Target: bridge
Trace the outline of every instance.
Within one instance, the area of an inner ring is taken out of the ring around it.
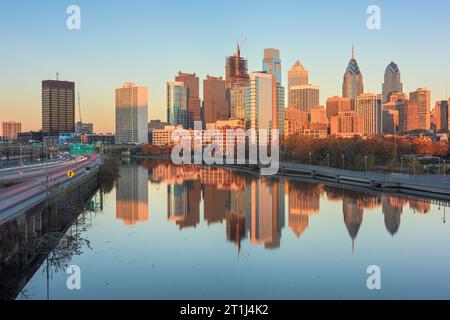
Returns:
[[[0,223],[12,218],[21,213],[32,208],[48,199],[53,195],[57,193],[65,192],[72,187],[82,183],[98,173],[101,163],[101,157],[97,155],[90,155],[86,156],[68,156],[62,161],[24,168],[18,168],[3,170],[0,174],[0,182],[7,183],[16,182],[13,185],[0,190]]]

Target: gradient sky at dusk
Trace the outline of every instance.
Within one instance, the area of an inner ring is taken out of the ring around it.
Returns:
[[[22,120],[24,130],[39,130],[41,125],[41,80],[54,79],[56,72],[60,72],[60,79],[74,81],[81,95],[83,121],[94,122],[96,132],[114,132],[114,89],[128,81],[149,87],[149,119],[166,119],[166,82],[171,81],[179,70],[198,73],[201,81],[208,75],[225,75],[225,57],[234,53],[237,40],[248,39],[242,51],[243,56],[249,59],[249,71],[256,71],[262,68],[263,49],[269,47],[280,48],[283,67],[283,84],[287,87],[287,70],[298,58],[310,72],[310,83],[321,86],[321,104],[328,96],[341,95],[342,77],[351,54],[351,44],[355,43],[357,59],[364,77],[365,91],[380,92],[385,68],[392,59],[399,65],[406,92],[427,85],[432,91],[432,106],[435,100],[445,98],[447,88],[450,84],[450,18],[450,1],[435,0],[425,1],[359,1],[243,0],[170,0],[143,0],[115,1],[111,0],[35,1],[0,1],[0,7],[0,120]],[[372,32],[366,28],[366,8],[372,4],[380,5],[382,15],[382,30]],[[66,7],[74,3],[81,7],[82,29],[75,31],[66,30]]]

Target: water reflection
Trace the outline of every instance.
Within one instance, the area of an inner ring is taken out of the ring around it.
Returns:
[[[141,207],[144,212],[147,205],[146,194],[148,190],[142,179],[147,176],[146,172],[138,171],[148,169],[150,182],[154,184],[162,184],[167,186],[167,219],[177,224],[180,229],[195,227],[201,222],[200,212],[204,212],[203,219],[207,225],[226,223],[227,240],[235,244],[239,250],[244,239],[255,245],[262,245],[268,249],[279,248],[283,229],[285,225],[285,209],[287,207],[288,225],[297,238],[301,237],[309,227],[310,217],[321,213],[321,199],[325,197],[328,202],[342,202],[343,220],[354,248],[364,217],[365,212],[380,208],[384,216],[385,228],[390,235],[395,236],[399,231],[403,209],[407,204],[414,213],[427,214],[431,208],[430,201],[407,197],[401,198],[392,195],[350,190],[306,182],[262,177],[258,177],[224,168],[201,167],[192,165],[176,166],[167,162],[145,161],[142,167],[122,167],[118,188],[117,203],[135,201],[134,207]],[[146,221],[148,217],[142,212],[139,219],[128,218],[128,221]],[[127,196],[130,189],[141,195],[134,198]],[[125,214],[118,209],[130,212],[118,206],[117,218]],[[127,192],[122,192],[121,184],[126,185]]]

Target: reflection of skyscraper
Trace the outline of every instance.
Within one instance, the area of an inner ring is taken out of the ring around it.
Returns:
[[[382,201],[382,205],[384,217],[385,225],[389,233],[393,236],[398,232],[400,225],[401,217],[403,206],[402,200],[393,197],[383,196]]]
[[[148,170],[140,166],[133,165],[129,166],[125,165],[120,168],[120,176],[117,182],[116,201],[116,218],[124,221],[125,224],[129,225],[133,225],[139,222],[148,221],[149,217],[148,198]]]
[[[358,201],[350,197],[344,199],[343,203],[343,207],[344,221],[347,228],[349,234],[352,240],[352,245],[354,249],[354,242],[356,238],[363,220],[363,211],[362,207],[358,205]]]
[[[307,183],[299,183],[291,181],[289,185],[289,225],[298,238],[305,231],[309,223],[309,215],[319,213],[320,199],[320,185]]]
[[[168,185],[168,219],[175,222],[181,229],[190,227],[194,227],[200,222],[199,207],[201,199],[201,185],[199,181],[185,181],[180,184],[174,184]]]
[[[247,182],[247,188],[246,202],[247,211],[246,218],[249,222],[248,227],[250,234],[250,241],[255,244],[264,243],[266,248],[275,248],[279,247],[281,235],[281,231],[284,226],[284,188],[281,182],[276,181],[252,180]]]
[[[221,223],[226,217],[226,210],[228,206],[229,200],[229,192],[225,190],[220,190],[214,185],[203,185],[204,210],[204,218],[208,224]]]

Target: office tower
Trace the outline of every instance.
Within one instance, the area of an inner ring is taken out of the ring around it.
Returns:
[[[309,73],[307,69],[301,64],[299,60],[298,59],[288,72],[288,96],[293,86],[297,86],[308,85],[309,83],[308,76],[309,78]],[[288,107],[291,107],[291,103],[289,99]]]
[[[225,120],[230,118],[229,105],[226,98],[226,84],[222,77],[212,77],[208,75],[206,79],[203,82],[203,107],[204,123],[209,124],[214,123],[219,120]]]
[[[343,86],[343,91],[342,96],[349,99],[354,100],[360,95],[364,92],[363,77],[355,57],[354,47],[352,53],[352,58],[349,62],[346,70],[344,75]]]
[[[279,129],[282,136],[284,133],[284,123],[285,101],[285,89],[282,85],[281,72],[281,64],[280,53],[278,49],[269,48],[271,49],[264,49],[263,69],[266,73],[271,74],[273,83],[272,87],[273,93],[273,104],[272,117],[273,121],[272,126],[273,129]]]
[[[305,111],[300,111],[299,109],[293,108],[286,108],[285,114],[285,118],[284,133],[286,137],[297,134],[300,130],[304,129],[308,126],[309,120],[309,116],[307,112]]]
[[[431,113],[430,115],[431,109],[431,91],[426,88],[420,88],[415,91],[410,93],[410,100],[416,102],[418,107],[418,129],[423,130],[429,130],[431,121],[430,122]]]
[[[295,86],[291,87],[290,94],[290,99],[291,103],[290,107],[296,108],[302,111],[310,112],[312,107],[319,105],[319,90],[320,90],[319,86],[307,85],[300,86]]]
[[[436,131],[441,131],[445,132],[449,131],[449,101],[447,100],[443,100],[437,102],[433,111],[435,117]]]
[[[281,85],[282,80],[281,79],[281,64],[280,53],[278,49],[268,48],[270,49],[264,49],[263,70],[273,76],[277,85]]]
[[[343,137],[352,137],[356,135],[362,135],[364,132],[364,118],[358,115],[356,111],[343,111],[338,113],[338,114],[330,117],[330,127],[331,135]]]
[[[17,140],[18,136],[18,135],[21,131],[21,124],[20,122],[10,121],[4,121],[6,122],[1,122],[1,127],[2,131],[0,136],[8,141],[13,141]]]
[[[270,130],[272,127],[273,90],[272,75],[270,74],[258,72],[250,73],[250,84],[246,90],[246,125],[247,129],[254,129],[258,130],[263,129]]]
[[[244,87],[250,85],[250,79],[247,68],[247,60],[240,55],[241,53],[238,45],[236,53],[231,56],[226,58],[226,89],[232,89],[236,87]]]
[[[127,82],[122,87],[115,90],[116,112],[116,144],[144,144],[148,143],[148,88]]]
[[[418,129],[419,123],[418,110],[418,106],[416,102],[411,100],[404,99],[400,99],[396,101],[396,110],[398,110],[399,116],[398,132],[401,134],[405,134],[411,131]]]
[[[141,166],[132,165],[130,166],[121,166],[119,177],[117,181],[116,202],[116,219],[122,220],[127,225],[133,225],[140,222],[144,222],[149,220],[148,195],[148,170]]]
[[[180,71],[175,78],[175,82],[181,82],[185,83],[187,90],[187,108],[188,126],[185,128],[190,128],[190,129],[194,128],[194,121],[202,121],[201,114],[201,110],[200,106],[201,104],[199,96],[199,77],[197,77],[195,73],[191,74],[187,73],[184,73]]]
[[[236,87],[232,89],[229,89],[230,100],[231,116],[232,118],[245,119],[245,97],[246,87],[242,86],[240,87]]]
[[[188,113],[187,109],[188,99],[187,92],[188,90],[186,84],[183,82],[167,82],[167,122],[174,126],[181,126],[185,129],[188,129]]]
[[[75,133],[75,83],[73,82],[54,80],[46,80],[42,82],[42,130],[47,134],[52,135],[59,135],[59,133]]]
[[[330,118],[333,116],[336,116],[339,112],[343,112],[350,111],[352,107],[351,100],[348,98],[346,98],[335,96],[327,99],[326,104],[326,109],[327,117]]]
[[[369,136],[374,135],[381,134],[382,130],[382,115],[381,96],[371,93],[360,94],[356,99],[356,108],[357,114],[363,117],[364,121],[364,129],[363,133]]]
[[[396,134],[398,131],[399,118],[399,114],[398,110],[389,109],[385,109],[383,106],[382,115],[382,133],[385,134]]]
[[[392,93],[399,93],[403,92],[403,85],[401,81],[401,75],[398,66],[392,61],[387,67],[385,71],[384,78],[384,82],[382,86],[383,103],[389,101],[389,95]]]

